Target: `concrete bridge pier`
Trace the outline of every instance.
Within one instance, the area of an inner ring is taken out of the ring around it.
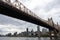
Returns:
[[[50,40],[53,40],[52,37],[52,31],[53,31],[54,35],[54,40],[56,40],[58,39],[57,35],[57,31],[55,30],[51,30],[49,28],[49,32]]]
[[[52,33],[50,29],[49,28],[49,32],[50,40],[52,40],[52,36],[51,33]]]
[[[57,35],[57,31],[55,29],[54,32],[54,39],[57,40],[58,39]]]

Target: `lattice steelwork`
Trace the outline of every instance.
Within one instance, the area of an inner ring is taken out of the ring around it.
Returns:
[[[38,18],[38,19],[43,21],[47,23],[46,20],[41,19],[41,18],[36,15],[30,10],[26,7],[18,0],[1,0],[4,2],[10,5],[12,5],[12,6],[17,8],[17,9],[22,11],[36,18]],[[13,1],[13,2],[12,3],[12,1]]]
[[[4,2],[15,7],[20,10],[21,10],[26,13],[35,17],[36,18],[37,18],[45,22],[46,23],[47,23],[46,20],[41,19],[41,18],[36,15],[30,10],[26,7],[18,0],[1,0]],[[14,2],[11,2],[12,1]]]
[[[18,0],[0,0],[8,4],[13,6],[14,7],[15,7],[20,10],[24,12],[37,18],[39,17],[32,12],[32,11],[27,8]],[[12,3],[12,1],[13,1],[13,2]]]
[[[17,9],[22,11],[26,13],[26,14],[30,14],[29,15],[39,19],[40,20],[50,25],[52,26],[54,25],[51,25],[52,24],[48,21],[42,19],[36,15],[30,10],[21,3],[20,0],[0,0],[1,1],[2,1],[8,4],[9,5],[14,7],[17,8]],[[58,25],[54,24],[55,26],[54,27]],[[12,3],[12,1],[13,1],[13,2]],[[58,27],[57,28],[58,30]]]

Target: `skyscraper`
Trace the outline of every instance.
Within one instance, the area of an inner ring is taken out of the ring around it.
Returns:
[[[34,35],[33,28],[31,31],[31,36],[33,36]]]
[[[26,28],[27,33],[28,32],[28,28]]]
[[[37,26],[37,31],[41,32],[40,31],[40,28],[41,27]]]
[[[29,32],[27,27],[26,30],[26,36],[28,36],[28,32]]]
[[[37,34],[39,38],[40,36],[40,28],[38,24],[37,29]]]

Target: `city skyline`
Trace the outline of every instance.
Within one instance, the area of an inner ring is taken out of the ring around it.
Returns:
[[[37,30],[35,31],[32,29],[31,31],[29,31],[29,28],[26,28],[26,30],[20,33],[17,32],[15,32],[12,34],[12,33],[8,33],[4,35],[4,34],[0,34],[0,37],[43,37],[43,35],[46,37],[46,36],[49,36],[49,31],[47,31],[47,29],[45,28],[42,29],[42,31],[40,31],[40,27],[39,26],[37,26]],[[45,36],[45,35],[47,35]],[[44,30],[43,30],[44,29]],[[46,30],[46,31],[45,31]]]
[[[47,20],[47,19],[52,17],[55,24],[56,23],[57,25],[57,21],[59,25],[60,24],[60,20],[59,22],[60,18],[60,13],[59,15],[60,11],[59,13],[60,9],[60,5],[59,7],[60,1],[60,0],[25,0],[27,1],[21,0],[21,1],[27,8],[31,10],[37,15],[41,18]],[[16,31],[21,32],[25,30],[25,28],[29,27],[31,31],[31,29],[37,30],[36,29],[37,25],[23,21],[9,17],[2,15],[0,15],[0,33],[6,33],[11,32],[11,33]],[[42,26],[41,29],[42,31]],[[29,6],[29,4],[30,4],[30,5]]]

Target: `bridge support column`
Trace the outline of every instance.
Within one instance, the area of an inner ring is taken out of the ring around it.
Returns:
[[[54,30],[54,39],[57,40],[57,32],[58,31]]]
[[[49,28],[49,32],[50,40],[52,40],[51,31]]]

